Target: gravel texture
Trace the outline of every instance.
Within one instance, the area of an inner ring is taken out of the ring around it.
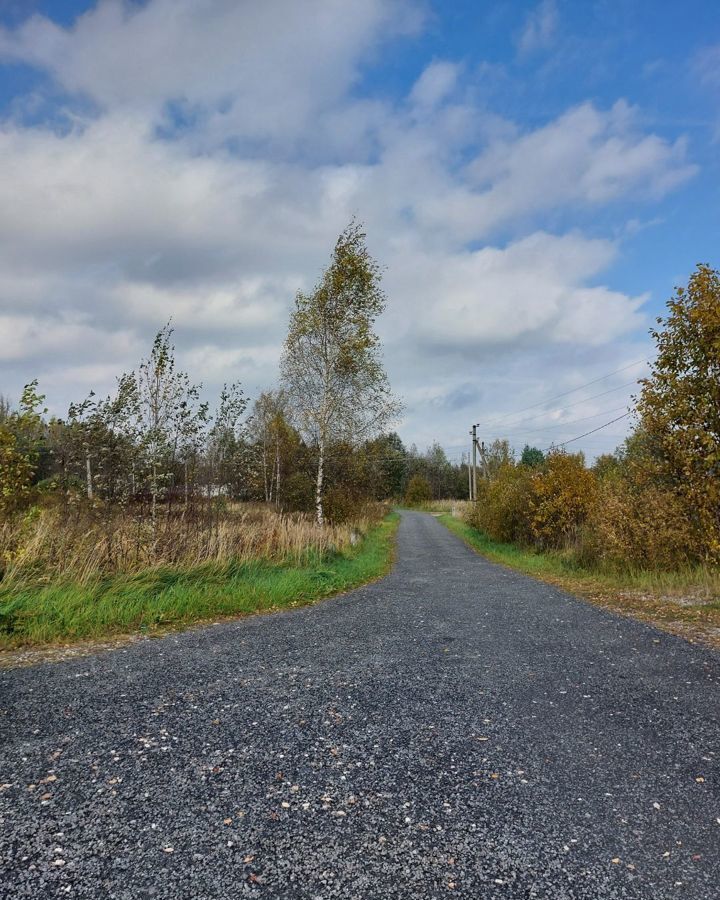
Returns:
[[[386,579],[310,608],[240,620],[73,660],[0,673],[0,896],[10,898],[236,898],[260,896],[291,898],[589,898],[718,898],[720,894],[720,810],[718,784],[720,655],[609,613],[478,557],[429,515],[405,513],[399,530],[398,563]]]

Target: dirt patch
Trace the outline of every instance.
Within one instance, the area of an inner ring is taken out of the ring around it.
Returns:
[[[567,587],[580,596],[613,612],[643,621],[665,631],[681,637],[689,641],[720,649],[720,610],[715,599],[689,595],[684,596],[652,595],[645,592],[616,592],[605,589],[597,591],[574,585]]]
[[[119,647],[141,641],[154,639],[145,635],[127,635],[109,639],[83,642],[79,644],[37,648],[29,647],[0,651],[0,669],[7,669],[35,665],[45,662],[58,662],[88,656],[102,651],[115,649]]]

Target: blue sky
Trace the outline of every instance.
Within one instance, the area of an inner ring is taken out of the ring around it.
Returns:
[[[407,408],[398,430],[408,442],[441,441],[457,459],[471,421],[484,421],[483,437],[509,436],[515,444],[562,442],[607,420],[626,403],[652,349],[646,332],[672,290],[701,261],[719,264],[720,18],[711,0],[665,3],[626,0],[457,3],[371,0],[359,5],[330,0],[274,0],[258,6],[222,0],[149,0],[145,3],[0,0],[0,391],[16,397],[24,382],[38,376],[55,413],[89,391],[111,390],[114,377],[142,356],[155,332],[172,314],[181,361],[212,392],[225,380],[241,379],[252,396],[273,384],[289,308],[296,289],[311,286],[340,229],[353,214],[366,223],[371,250],[387,268],[388,310],[381,324],[391,379]],[[572,445],[594,455],[619,443],[626,421]],[[586,390],[578,387],[618,369],[623,371]],[[561,402],[550,398],[580,388]],[[512,414],[532,404],[532,415]]]

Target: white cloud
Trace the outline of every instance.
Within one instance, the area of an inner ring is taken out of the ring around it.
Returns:
[[[103,391],[145,351],[154,331],[172,316],[182,364],[211,388],[240,376],[254,395],[274,378],[289,307],[296,290],[313,284],[341,228],[356,214],[367,224],[370,249],[387,268],[388,311],[382,324],[394,387],[409,400],[405,434],[412,439],[448,438],[476,385],[494,383],[535,384],[540,370],[557,386],[586,366],[609,370],[626,353],[641,320],[641,299],[603,286],[602,276],[617,254],[616,244],[576,232],[549,234],[543,217],[556,210],[589,209],[626,199],[656,198],[692,175],[682,140],[674,143],[645,132],[624,102],[604,111],[586,103],[529,132],[474,102],[465,68],[449,60],[431,62],[403,100],[358,96],[357,75],[383,41],[418,26],[416,4],[371,0],[366,3],[276,1],[254,5],[218,0],[151,0],[142,6],[105,1],[67,30],[39,17],[0,35],[0,57],[20,59],[47,70],[64,89],[89,96],[99,107],[64,130],[7,119],[0,128],[0,359],[6,392],[39,375],[56,410],[91,387]],[[192,121],[187,128],[167,130],[169,103],[181,103]],[[485,409],[508,405],[497,389]],[[433,403],[432,423],[423,410]]]
[[[570,205],[597,205],[625,199],[639,193],[661,196],[694,175],[697,168],[686,161],[686,142],[681,138],[672,144],[656,135],[643,133],[636,127],[634,111],[623,101],[619,101],[606,113],[589,104],[573,108],[545,126],[518,137],[498,140],[489,146],[470,166],[470,177],[482,192],[483,204],[496,222],[519,215]]]
[[[457,83],[460,72],[460,68],[457,64],[446,61],[435,61],[426,67],[414,85],[410,94],[410,102],[420,107],[435,107],[452,93]]]
[[[155,0],[138,6],[121,0],[101,0],[96,7],[79,18],[73,28],[63,28],[45,17],[34,16],[14,31],[0,31],[0,58],[22,61],[47,70],[65,90],[91,98],[104,110],[133,110],[156,118],[168,103],[178,104],[189,118],[200,114],[203,131],[222,137],[236,136],[281,140],[301,135],[318,113],[340,101],[357,79],[361,63],[378,42],[416,30],[422,19],[418,6],[410,0],[364,0],[349,9],[345,0],[274,0],[251,4],[228,0]]]
[[[39,318],[21,313],[0,313],[0,363],[21,361],[35,364],[48,357],[64,361],[82,356],[94,360],[113,358],[119,362],[126,358],[128,351],[132,346],[132,340],[128,331],[115,331],[100,327],[85,316],[75,311],[59,311],[56,315]]]
[[[395,261],[389,281],[399,293],[414,299],[411,333],[424,346],[446,350],[453,347],[465,355],[482,354],[496,346],[524,348],[531,344],[576,344],[584,346],[604,345],[630,332],[644,321],[637,312],[645,298],[632,298],[606,288],[589,286],[589,282],[612,261],[615,247],[607,241],[587,239],[575,234],[558,237],[543,233],[535,233],[503,248],[487,247],[476,251],[451,254],[429,253]]]

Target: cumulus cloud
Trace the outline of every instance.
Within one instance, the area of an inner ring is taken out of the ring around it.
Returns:
[[[451,60],[433,60],[403,98],[364,96],[357,89],[360,73],[387,40],[411,36],[422,21],[417,3],[373,0],[363,3],[276,0],[256,5],[219,0],[152,0],[140,5],[104,0],[67,29],[37,15],[0,35],[0,58],[38,66],[53,78],[72,114],[59,129],[55,118],[30,125],[10,116],[0,126],[0,363],[6,391],[39,374],[57,411],[91,386],[103,391],[145,351],[154,331],[172,316],[182,363],[210,387],[240,377],[252,395],[273,381],[293,295],[314,283],[338,233],[354,214],[366,222],[371,250],[387,268],[388,312],[381,323],[393,385],[409,401],[404,436],[421,441],[448,438],[464,408],[504,378],[528,379],[532,365],[561,387],[587,369],[605,371],[630,354],[644,299],[602,286],[602,276],[617,254],[617,244],[577,232],[550,233],[542,217],[558,209],[594,208],[628,198],[657,198],[694,174],[683,145],[643,131],[633,110],[621,101],[609,109],[583,104],[530,131],[489,111],[474,101],[465,67]],[[483,383],[467,377],[468,365],[483,373]],[[501,390],[483,403],[508,404]],[[430,403],[435,411],[430,425],[424,412]],[[92,106],[72,107],[78,95]]]
[[[434,107],[444,100],[451,94],[457,83],[460,72],[460,65],[445,61],[436,61],[426,67],[414,85],[410,94],[410,102],[422,108]]]
[[[686,161],[686,141],[681,138],[672,143],[652,134],[644,134],[636,127],[634,110],[623,101],[618,101],[609,111],[602,111],[588,103],[570,110],[545,126],[508,140],[498,140],[486,149],[470,166],[471,177],[479,188],[485,205],[495,220],[568,204],[604,204],[639,193],[661,196],[694,175],[697,168]]]
[[[218,136],[285,140],[302,135],[319,112],[339,102],[356,81],[361,63],[380,41],[415,31],[423,19],[418,5],[408,0],[364,0],[349,10],[345,0],[282,0],[251,4],[227,0],[157,0],[139,5],[122,0],[102,0],[67,29],[42,16],[34,16],[14,30],[0,31],[0,58],[20,61],[47,70],[66,91],[92,99],[103,111],[123,109],[158,116],[172,104],[186,121],[198,117],[203,131]]]
[[[578,344],[588,346],[605,344],[631,331],[642,322],[637,313],[645,297],[632,298],[604,287],[589,287],[588,281],[609,264],[614,255],[614,247],[607,241],[585,239],[578,235],[555,236],[544,233],[536,233],[502,248],[488,247],[472,252],[449,254],[430,253],[413,260],[398,260],[391,281],[403,295],[415,297],[413,332],[424,346],[435,348],[454,348],[468,355],[482,354],[495,346],[524,347],[532,343]]]

